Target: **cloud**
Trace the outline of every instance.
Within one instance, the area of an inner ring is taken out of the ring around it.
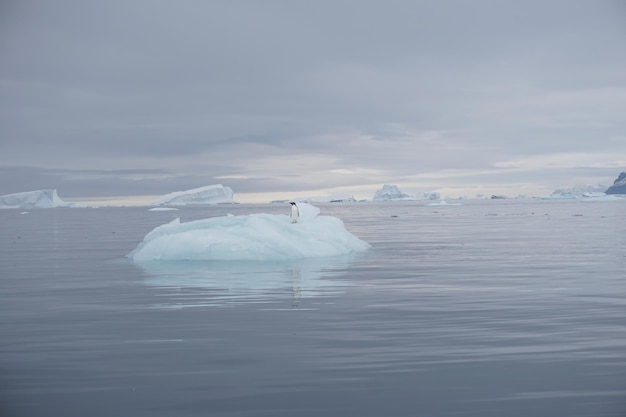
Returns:
[[[94,4],[70,0],[54,2],[4,2],[0,13],[0,167],[20,174],[0,191],[56,182],[72,193],[164,193],[229,179],[236,192],[372,188],[385,182],[406,181],[414,187],[443,187],[472,179],[496,186],[503,180],[534,181],[538,186],[567,180],[567,173],[592,182],[602,175],[614,178],[626,148],[623,133],[626,127],[626,56],[617,53],[626,40],[626,8],[619,2],[572,3],[564,1],[546,2],[457,1],[331,2],[215,2],[113,1]],[[559,162],[555,155],[594,155],[587,163]],[[133,171],[147,173],[141,180],[124,173]],[[559,163],[559,173],[543,164]]]
[[[518,170],[531,170],[552,169],[556,168],[560,169],[599,168],[611,168],[613,169],[626,166],[626,159],[621,159],[622,155],[599,153],[559,153],[555,154],[547,154],[513,160],[497,162],[493,164],[496,168],[500,168]]]

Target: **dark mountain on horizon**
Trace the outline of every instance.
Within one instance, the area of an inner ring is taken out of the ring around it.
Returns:
[[[626,172],[621,172],[617,179],[615,181],[613,185],[608,188],[605,192],[607,194],[626,194]]]

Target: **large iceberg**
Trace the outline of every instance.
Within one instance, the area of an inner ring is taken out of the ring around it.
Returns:
[[[44,208],[71,207],[82,207],[80,204],[65,202],[58,195],[56,189],[46,189],[44,190],[40,190],[16,193],[0,196],[0,209],[21,209]]]
[[[178,218],[169,223],[157,227],[146,235],[142,242],[127,256],[136,261],[151,261],[155,260],[170,261],[183,260],[268,261],[328,257],[347,255],[368,250],[370,245],[348,232],[339,218],[328,216],[319,216],[319,208],[305,203],[299,203],[300,218],[298,223],[292,224],[288,215],[253,214],[240,216],[231,215],[181,223]]]
[[[179,206],[184,205],[207,204],[212,204],[233,203],[233,190],[229,187],[225,187],[221,184],[208,185],[210,186],[201,187],[184,191],[179,191],[164,195],[157,199],[152,204],[157,206],[166,205],[174,205]]]

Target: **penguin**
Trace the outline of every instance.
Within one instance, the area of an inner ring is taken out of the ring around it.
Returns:
[[[290,202],[291,206],[291,211],[290,216],[292,220],[292,223],[297,223],[299,218],[299,210],[295,202]]]

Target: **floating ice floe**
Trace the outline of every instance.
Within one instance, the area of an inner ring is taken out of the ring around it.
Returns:
[[[292,224],[289,215],[254,214],[239,216],[224,216],[183,223],[176,219],[169,223],[157,227],[146,235],[142,242],[127,256],[136,261],[147,261],[160,260],[164,261],[187,260],[247,260],[251,261],[282,260],[328,257],[347,255],[368,250],[371,246],[346,230],[342,221],[335,217],[319,215],[319,208],[305,203],[299,203],[300,218],[298,223]]]
[[[178,208],[166,207],[156,207],[148,209],[148,211],[176,211],[180,210]]]

